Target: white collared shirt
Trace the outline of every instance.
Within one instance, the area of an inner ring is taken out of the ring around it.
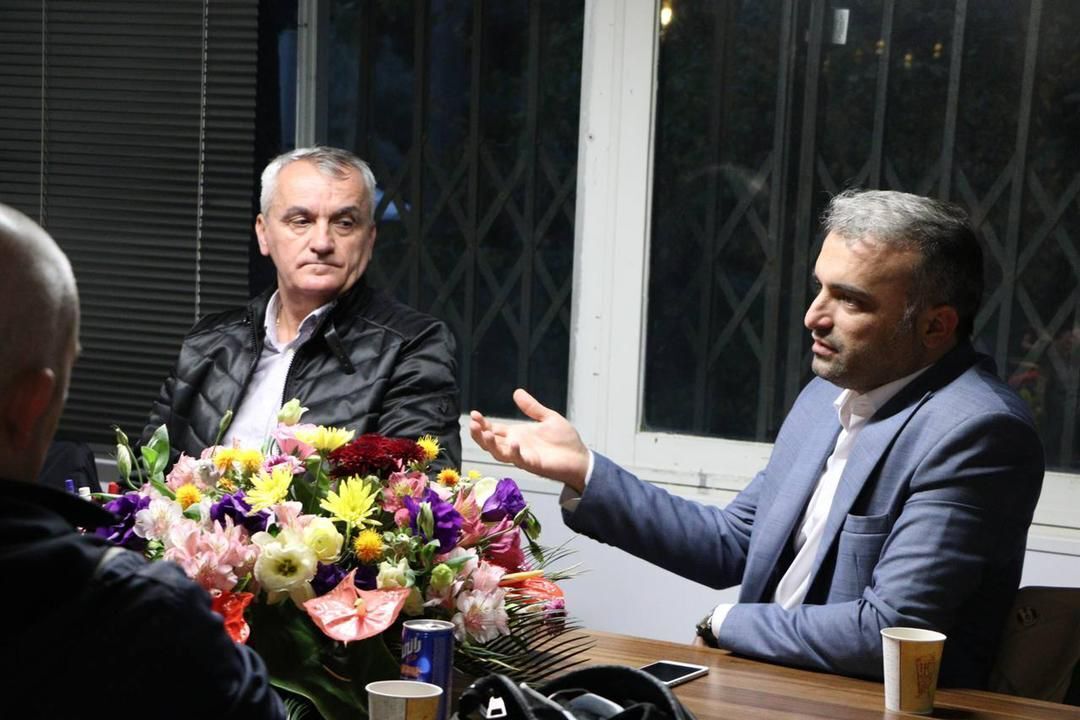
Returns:
[[[276,425],[278,411],[286,400],[283,396],[288,372],[297,349],[307,341],[315,331],[321,317],[333,306],[333,302],[325,304],[308,314],[299,325],[296,336],[289,343],[280,344],[277,331],[277,323],[280,307],[279,292],[275,291],[268,304],[264,321],[265,337],[262,351],[256,369],[225,438],[226,445],[237,442],[244,447],[261,447],[270,432]]]

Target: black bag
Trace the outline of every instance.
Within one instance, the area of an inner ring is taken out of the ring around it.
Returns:
[[[506,676],[495,674],[480,678],[467,688],[459,699],[455,719],[508,720],[695,720],[694,716],[684,707],[667,686],[652,676],[634,668],[615,665],[596,665],[573,671],[534,687],[516,683]]]

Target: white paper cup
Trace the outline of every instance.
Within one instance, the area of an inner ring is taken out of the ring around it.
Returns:
[[[882,629],[885,706],[887,710],[920,714],[926,714],[932,712],[941,658],[946,636],[939,632],[916,628],[895,627]]]
[[[367,683],[369,720],[436,720],[443,691],[440,686],[424,682],[408,680],[387,680]]]

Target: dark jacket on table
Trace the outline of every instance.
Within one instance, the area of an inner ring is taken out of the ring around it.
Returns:
[[[209,595],[172,562],[150,562],[126,550],[105,564],[96,579],[93,575],[108,545],[104,540],[77,532],[76,527],[94,527],[116,521],[110,513],[71,494],[33,484],[0,479],[0,573],[6,580],[0,599],[0,617],[5,618],[3,651],[0,655],[0,676],[19,699],[7,698],[9,707],[20,706],[20,718],[132,717],[183,718],[198,716],[222,718],[284,718],[284,707],[270,686],[262,660],[249,648],[234,643],[225,632],[221,616],[211,611]]]
[[[361,277],[320,320],[312,337],[297,350],[288,372],[282,403],[296,397],[308,410],[301,422],[353,429],[359,434],[376,432],[386,436],[414,439],[426,434],[437,436],[444,451],[436,465],[460,465],[459,407],[454,339],[446,324],[411,308],[374,289]],[[181,450],[193,457],[215,442],[220,420],[228,409],[235,412],[242,402],[264,346],[264,321],[272,287],[243,307],[205,317],[197,323],[184,340],[176,366],[161,388],[142,438],[144,444],[159,425],[166,423],[175,460]]]

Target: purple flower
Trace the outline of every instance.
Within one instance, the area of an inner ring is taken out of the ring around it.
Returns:
[[[224,526],[226,517],[231,517],[235,525],[243,526],[251,534],[265,530],[271,518],[270,512],[264,510],[249,516],[252,507],[246,502],[243,490],[239,490],[235,493],[222,496],[221,500],[211,505],[210,514],[211,519],[220,523]]]
[[[95,532],[97,536],[101,537],[116,545],[137,551],[144,550],[148,541],[134,532],[134,526],[137,512],[148,507],[151,501],[151,497],[131,491],[105,504],[104,508],[117,516],[118,522],[112,525],[99,527]]]
[[[409,514],[409,524],[414,533],[428,542],[433,539],[439,541],[439,553],[446,553],[456,545],[462,524],[462,517],[451,504],[443,500],[429,487],[421,500],[407,496],[403,498],[407,510]],[[418,517],[424,504],[429,504],[433,523],[433,533],[431,538],[418,521]]]
[[[378,565],[359,565],[354,576],[354,584],[358,589],[365,590],[373,590],[377,589]]]
[[[319,563],[314,577],[311,582],[314,591],[317,596],[323,595],[336,587],[346,575],[345,570],[334,564]]]
[[[526,503],[516,483],[510,478],[502,478],[497,484],[494,492],[485,502],[481,512],[481,519],[487,522],[497,521],[507,517],[513,518],[526,507]]]
[[[314,577],[311,582],[316,596],[321,596],[336,588],[347,574],[344,569],[335,564],[329,563],[319,563]],[[354,577],[354,585],[360,590],[374,590],[377,586],[378,566],[358,565]]]

